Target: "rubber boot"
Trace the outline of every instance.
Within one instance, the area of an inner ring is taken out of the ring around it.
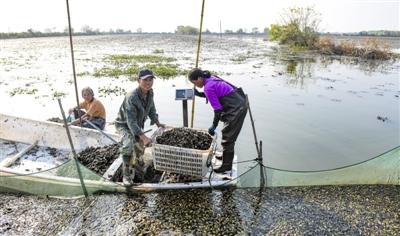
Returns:
[[[133,184],[134,174],[135,176],[135,171],[131,166],[129,162],[127,163],[124,162],[122,166],[123,176],[123,184],[127,186],[129,186]]]
[[[214,172],[219,173],[223,173],[227,171],[231,171],[232,169],[233,160],[234,156],[234,152],[228,152],[224,151],[223,154],[222,159],[222,164],[219,168],[215,169],[214,168]]]

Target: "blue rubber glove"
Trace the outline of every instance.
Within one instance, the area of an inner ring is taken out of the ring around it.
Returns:
[[[208,133],[212,136],[216,135],[215,134],[216,127],[213,126],[208,129]]]

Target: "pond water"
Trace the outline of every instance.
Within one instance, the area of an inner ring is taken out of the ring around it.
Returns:
[[[262,142],[266,166],[291,170],[316,170],[336,168],[366,160],[399,146],[399,81],[400,63],[396,61],[384,62],[359,62],[346,58],[323,57],[305,53],[300,56],[292,55],[260,37],[247,36],[243,37],[233,36],[227,37],[205,36],[200,57],[200,67],[216,72],[225,79],[238,86],[242,86],[249,97],[258,137]],[[120,235],[135,234],[227,234],[344,234],[360,235],[374,232],[395,235],[399,227],[398,198],[399,186],[327,186],[323,187],[269,188],[262,191],[252,188],[217,190],[203,190],[169,191],[128,196],[124,195],[103,195],[93,196],[88,199],[64,200],[4,194],[0,195],[0,234]],[[64,109],[74,106],[75,100],[69,43],[68,38],[60,38],[0,40],[0,113],[43,120],[61,115],[55,95],[62,95]],[[93,72],[110,64],[104,58],[109,55],[122,54],[152,54],[156,49],[164,52],[160,55],[176,58],[176,62],[183,71],[194,66],[197,38],[190,36],[162,35],[125,35],[113,36],[74,37],[74,45],[79,89],[90,85],[106,107],[108,123],[114,120],[123,98],[122,92],[107,94],[99,92],[103,88],[116,88],[128,91],[138,86],[124,75],[118,78],[93,76]],[[156,79],[154,85],[156,106],[162,122],[176,126],[182,126],[182,103],[174,100],[175,88],[192,88],[184,75],[168,79]],[[250,120],[248,115],[236,145],[236,151],[241,161],[254,159],[256,154]],[[208,128],[212,121],[212,109],[202,98],[196,98],[194,128]],[[250,173],[242,178],[243,186],[253,186],[253,181],[258,175]],[[239,171],[246,171],[248,164],[239,164]],[[7,155],[15,151],[11,148],[2,150]]]
[[[232,83],[243,88],[249,97],[258,139],[263,141],[263,154],[266,166],[288,170],[322,170],[336,168],[364,161],[399,146],[399,99],[400,93],[399,82],[400,62],[396,61],[377,62],[357,61],[347,58],[338,58],[319,56],[309,53],[298,55],[290,54],[279,48],[276,44],[254,36],[204,36],[199,65],[204,69],[211,70]],[[73,81],[69,41],[65,36],[57,38],[45,38],[0,40],[0,113],[42,120],[61,115],[55,96],[61,95],[65,110],[75,105],[76,101]],[[161,56],[176,58],[175,64],[182,70],[188,70],[194,66],[197,41],[196,36],[179,36],[171,34],[144,34],[136,35],[74,37],[75,61],[79,92],[84,86],[91,86],[106,108],[108,122],[114,121],[123,98],[123,92],[107,94],[97,92],[102,88],[116,88],[128,91],[137,87],[137,82],[130,81],[127,76],[113,77],[94,77],[93,72],[110,64],[105,58],[110,55],[123,54],[135,55],[144,54],[154,54],[157,50],[162,52]],[[169,79],[156,79],[154,83],[155,101],[161,122],[175,126],[182,126],[182,102],[174,100],[175,89],[193,87],[183,74]],[[236,152],[242,161],[256,158],[256,152],[249,114],[236,144]],[[195,104],[194,127],[207,129],[212,122],[213,113],[211,107],[201,98],[197,98]],[[394,47],[400,45],[395,39]],[[191,111],[191,102],[189,102],[189,114]],[[217,129],[220,133],[222,123]]]

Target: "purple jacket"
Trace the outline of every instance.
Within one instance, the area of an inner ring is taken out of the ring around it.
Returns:
[[[223,97],[233,92],[234,88],[221,79],[214,76],[209,77],[211,78],[205,78],[204,81],[204,91],[205,95],[209,101],[214,110],[221,110],[223,107],[220,102],[218,98]]]

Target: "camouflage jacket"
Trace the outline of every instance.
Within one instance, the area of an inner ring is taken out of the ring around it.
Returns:
[[[153,98],[154,97],[153,90],[149,91],[146,97],[144,96],[139,87],[134,90],[126,94],[123,102],[119,110],[115,125],[117,129],[123,128],[124,129],[129,129],[132,134],[138,136],[143,133],[144,124],[148,116],[151,121],[151,125],[159,123],[157,114]]]

